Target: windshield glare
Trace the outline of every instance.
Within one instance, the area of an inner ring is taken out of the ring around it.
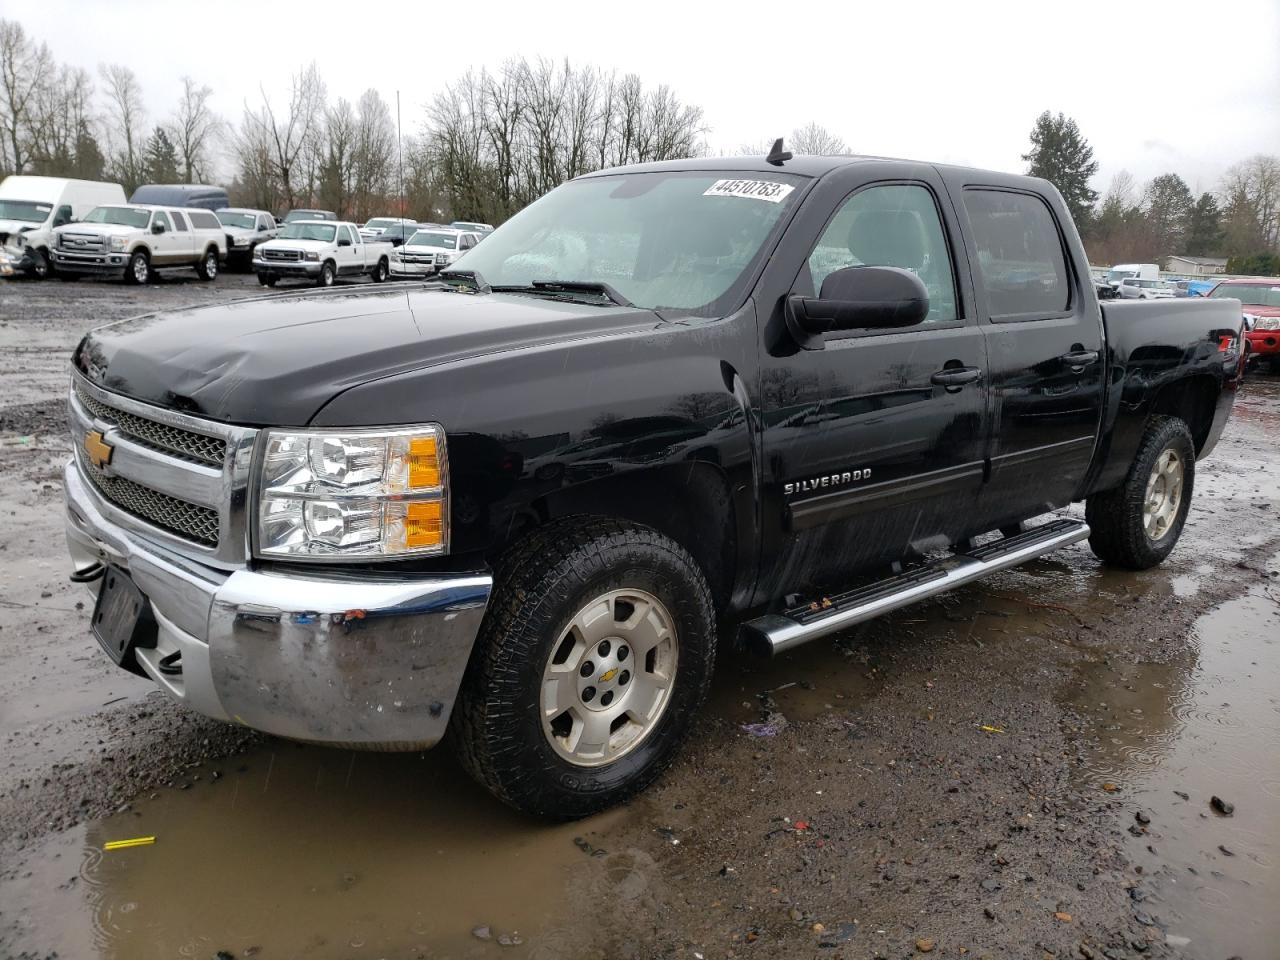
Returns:
[[[240,213],[219,212],[215,215],[223,226],[229,227],[249,229],[254,229],[256,222],[256,215]]]
[[[527,286],[537,281],[606,283],[635,305],[653,309],[667,308],[715,316],[735,307],[739,284],[750,272],[772,230],[796,198],[799,177],[773,172],[750,173],[734,179],[713,173],[652,173],[593,177],[566,183],[526,208],[458,260],[454,270],[476,272],[491,286]]]
[[[386,229],[394,225],[397,221],[391,218],[375,218],[368,221],[364,224],[364,229]]]
[[[288,213],[285,218],[286,223],[302,220],[328,219],[321,215],[318,211],[308,210],[293,210]]]
[[[12,220],[35,223],[42,223],[47,219],[52,208],[51,204],[17,200],[8,200],[0,199],[0,220]]]
[[[1243,284],[1219,284],[1210,294],[1210,298],[1231,298],[1240,300],[1243,304],[1253,306],[1262,306],[1280,308],[1280,281],[1273,283]]]
[[[328,243],[333,241],[336,231],[336,226],[318,223],[294,222],[286,224],[282,229],[279,235],[279,239],[300,239],[320,241]]]
[[[450,234],[427,232],[420,231],[414,234],[408,241],[408,245],[426,246],[437,247],[451,250],[456,248],[456,237]]]
[[[121,207],[96,207],[83,220],[87,223],[93,223],[123,225],[136,228],[145,228],[150,221],[151,211],[144,209],[140,209]]]

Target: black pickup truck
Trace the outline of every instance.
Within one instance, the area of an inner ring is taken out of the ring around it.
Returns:
[[[1178,540],[1192,496],[1196,462],[1215,446],[1243,371],[1241,306],[1230,299],[1098,304],[1078,236],[1060,195],[1043,180],[877,158],[793,158],[779,147],[767,158],[704,159],[611,169],[570,181],[522,211],[432,284],[282,295],[134,318],[92,330],[74,352],[69,403],[76,450],[65,476],[73,576],[98,592],[92,629],[110,656],[200,712],[298,740],[374,749],[423,749],[449,734],[465,767],[508,804],[549,817],[580,817],[644,787],[669,763],[706,693],[717,656],[777,652],[1086,538],[1102,561],[1137,569],[1159,564]],[[1044,515],[1083,500],[1085,515]]]

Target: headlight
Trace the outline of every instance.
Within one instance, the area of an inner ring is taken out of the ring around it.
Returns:
[[[319,261],[320,257],[318,252],[308,251],[304,253],[304,259],[308,261]]]
[[[436,262],[439,264],[447,264],[452,263],[453,255],[449,253],[437,253],[436,258]]]
[[[110,250],[121,252],[125,250],[127,246],[127,238],[123,237],[112,237],[110,240]]]
[[[1261,330],[1280,330],[1280,318],[1268,317],[1256,317],[1254,329]]]
[[[258,552],[260,556],[320,560],[395,558],[446,553],[448,545],[447,464],[443,429],[433,424],[390,431],[269,432],[261,469],[258,521]]]

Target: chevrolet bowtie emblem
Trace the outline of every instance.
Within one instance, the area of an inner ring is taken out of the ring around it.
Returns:
[[[91,463],[99,469],[110,463],[114,449],[114,447],[106,442],[101,432],[94,430],[87,433],[83,442],[83,447]]]
[[[617,668],[612,668],[600,676],[599,682],[607,682],[613,678],[618,672]]]

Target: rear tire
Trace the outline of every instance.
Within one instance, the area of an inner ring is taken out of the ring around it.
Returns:
[[[333,286],[336,276],[336,270],[334,264],[330,261],[326,261],[322,266],[321,272],[317,280],[317,285],[323,287],[329,287]]]
[[[145,251],[137,250],[131,256],[129,262],[124,273],[124,281],[129,284],[146,284],[152,279],[152,273],[149,262],[149,257]]]
[[[200,262],[196,265],[196,271],[201,280],[206,281],[211,281],[215,279],[218,273],[219,266],[218,261],[218,252],[216,248],[211,247],[205,251],[204,255]]]
[[[1189,428],[1180,418],[1154,415],[1149,421],[1137,454],[1124,481],[1119,487],[1089,497],[1086,502],[1086,518],[1091,528],[1089,543],[1095,555],[1108,564],[1134,570],[1148,569],[1161,563],[1175,546],[1183,529],[1193,493],[1195,466],[1195,447]]]
[[[716,632],[710,592],[701,570],[682,547],[650,528],[605,518],[579,517],[553,522],[527,536],[498,565],[495,588],[452,715],[449,737],[463,766],[499,799],[522,812],[559,819],[576,819],[606,808],[645,788],[671,763],[697,709],[705,698],[714,666]]]
[[[377,283],[381,283],[387,280],[389,275],[389,266],[386,258],[381,258],[376,265],[371,275],[373,282]]]

